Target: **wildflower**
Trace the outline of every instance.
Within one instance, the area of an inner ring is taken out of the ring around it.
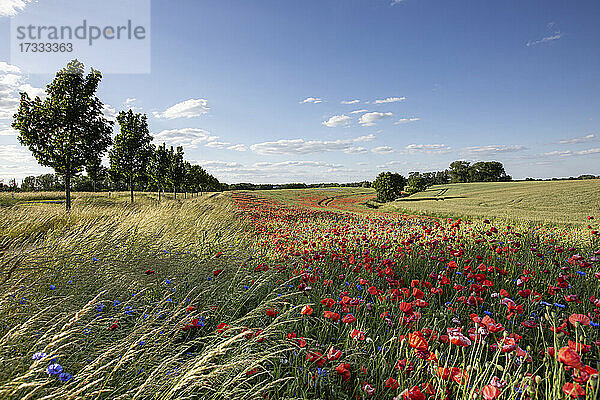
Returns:
[[[63,369],[63,368],[60,364],[56,363],[52,363],[54,364],[50,364],[47,368],[47,374],[52,375],[56,375],[62,373]]]
[[[301,313],[303,315],[311,315],[313,313],[313,309],[310,305],[306,305],[302,308]]]
[[[67,382],[73,378],[73,377],[70,373],[64,372],[59,374],[59,380],[63,382]]]
[[[35,360],[40,360],[48,356],[47,355],[47,354],[43,352],[37,352],[33,354],[32,359]]]

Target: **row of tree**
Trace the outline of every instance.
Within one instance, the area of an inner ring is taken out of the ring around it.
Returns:
[[[102,74],[92,68],[90,73],[84,76],[84,64],[74,59],[62,70],[58,72],[55,78],[46,88],[47,95],[42,101],[39,96],[32,100],[26,92],[21,93],[20,106],[14,117],[13,128],[18,131],[18,140],[29,149],[41,165],[53,168],[62,178],[66,194],[66,209],[71,209],[71,197],[72,181],[85,170],[94,190],[97,183],[107,178],[113,183],[126,185],[130,190],[132,203],[135,185],[158,190],[159,194],[166,188],[171,188],[175,196],[182,189],[197,192],[205,190],[220,190],[221,186],[217,179],[210,175],[202,167],[185,162],[183,147],[167,148],[166,144],[157,147],[152,144],[152,137],[149,132],[146,116],[129,110],[120,112],[116,119],[120,126],[120,132],[111,140],[114,122],[107,119],[103,112],[103,103],[95,96]],[[108,152],[110,164],[108,169],[102,165],[102,158],[112,144],[112,149]],[[49,183],[28,178],[26,187],[35,186],[39,183],[42,187]]]
[[[506,174],[503,164],[496,161],[471,163],[466,161],[455,161],[450,164],[449,170],[423,173],[419,172],[410,172],[408,179],[398,173],[384,172],[378,175],[372,186],[376,189],[378,201],[383,202],[392,201],[404,195],[408,195],[423,191],[429,187],[435,185],[453,183],[484,182],[491,182],[510,181],[511,177]]]

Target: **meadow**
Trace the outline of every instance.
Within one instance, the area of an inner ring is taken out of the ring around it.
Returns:
[[[126,203],[128,194],[76,194],[71,213],[64,213],[62,204],[19,201],[3,206],[0,224],[0,398],[15,399],[410,399],[597,399],[600,356],[600,242],[597,219],[597,196],[586,194],[587,186],[554,188],[561,197],[554,212],[526,211],[548,201],[537,187],[524,194],[519,214],[503,197],[522,196],[503,189],[495,195],[472,186],[449,188],[446,200],[398,201],[375,209],[368,206],[375,194],[369,189],[324,189],[221,193],[159,201],[151,194],[137,194],[135,205]],[[472,204],[447,208],[409,208],[416,204],[449,204],[457,194]],[[496,198],[477,206],[470,196]],[[439,189],[414,196],[436,197]]]

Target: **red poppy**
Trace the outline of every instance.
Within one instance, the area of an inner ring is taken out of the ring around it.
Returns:
[[[108,329],[111,331],[112,331],[120,327],[119,323],[118,321],[114,321],[109,327]]]
[[[337,313],[330,311],[324,311],[324,317],[328,319],[330,319],[334,322],[340,319],[340,315]]]
[[[583,354],[584,354],[590,351],[591,347],[592,346],[581,343],[578,343],[571,340],[569,340],[568,343],[569,348],[570,348],[578,353]]]
[[[223,270],[222,269],[218,269],[214,271],[213,270],[213,274],[215,277],[222,273]]]
[[[422,334],[416,332],[412,334],[409,334],[409,346],[413,348],[418,351],[423,351],[427,350],[428,345],[427,341],[423,338]]]
[[[229,329],[229,325],[225,323],[220,323],[217,327],[217,331],[218,333],[222,333]]]
[[[191,305],[187,307],[186,310],[187,312],[191,312],[197,309],[196,308],[196,307]]]
[[[590,325],[590,321],[591,322],[589,317],[583,314],[573,314],[569,317],[569,321],[572,325],[576,325],[576,323],[578,323],[585,326]]]
[[[348,381],[350,378],[350,364],[344,363],[340,363],[336,368],[336,372],[341,376],[343,381]]]
[[[150,275],[155,273],[155,271],[153,270],[146,270],[145,273],[146,275]]]
[[[278,313],[278,311],[277,311],[272,308],[268,308],[266,311],[266,314],[270,317],[275,317]]]
[[[313,313],[313,309],[310,305],[306,305],[302,308],[301,313],[303,315],[311,315]]]
[[[317,365],[321,367],[326,363],[327,359],[320,352],[316,351],[312,351],[307,354],[306,359],[307,361],[316,363]]]
[[[579,354],[569,347],[564,347],[559,350],[558,355],[558,361],[564,364],[569,367],[578,368],[583,366]]]
[[[356,340],[361,341],[365,340],[365,334],[364,332],[357,329],[353,329],[350,334],[350,336]]]
[[[403,400],[425,400],[425,396],[421,391],[418,386],[414,386],[411,388],[406,390],[401,393],[402,395]]]
[[[350,323],[354,322],[356,319],[352,314],[348,314],[342,318],[342,322],[349,324]]]
[[[328,352],[327,355],[327,359],[330,361],[334,361],[340,358],[342,354],[343,353],[339,350],[334,350],[336,349],[332,346]]]
[[[320,303],[327,307],[327,308],[331,308],[334,304],[335,306],[335,300],[332,299],[332,298],[328,298],[320,301]]]
[[[498,398],[501,394],[502,393],[496,386],[489,384],[485,386],[484,386],[482,390],[482,394],[484,399],[487,400],[494,400]]]
[[[384,384],[384,387],[389,389],[391,390],[395,390],[399,388],[399,384],[397,380],[391,377],[387,379]]]
[[[574,383],[569,382],[564,385],[562,389],[564,393],[574,398],[583,397],[586,393],[584,388],[579,385],[580,384]]]

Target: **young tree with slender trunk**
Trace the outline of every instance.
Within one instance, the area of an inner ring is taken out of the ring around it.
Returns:
[[[120,133],[115,136],[113,147],[109,153],[110,164],[110,168],[114,176],[117,176],[126,181],[129,187],[131,196],[131,203],[134,203],[134,184],[141,178],[145,177],[147,174],[152,155],[152,137],[149,133],[146,114],[133,113],[130,109],[128,112],[121,111],[117,117],[117,120],[120,126]]]
[[[183,182],[185,176],[185,172],[184,155],[183,147],[178,146],[175,152],[172,146],[171,147],[169,153],[170,162],[169,163],[168,181],[172,186],[175,200],[177,194],[177,190]]]
[[[64,176],[66,197],[66,211],[71,209],[71,178],[81,172],[91,158],[101,156],[107,149],[111,142],[112,123],[103,116],[103,104],[95,94],[102,76],[100,72],[92,68],[90,73],[84,76],[85,68],[81,62],[74,60],[60,71],[46,89],[47,97],[42,101],[39,96],[32,100],[26,93],[21,93],[20,106],[18,111],[14,116],[13,128],[18,131],[18,138],[21,144],[27,146],[40,164],[54,169],[56,173]]]
[[[163,189],[168,183],[168,179],[170,160],[170,154],[166,147],[165,142],[159,146],[153,151],[153,155],[150,166],[150,177],[153,182],[158,188],[159,202],[161,201],[161,193]]]

